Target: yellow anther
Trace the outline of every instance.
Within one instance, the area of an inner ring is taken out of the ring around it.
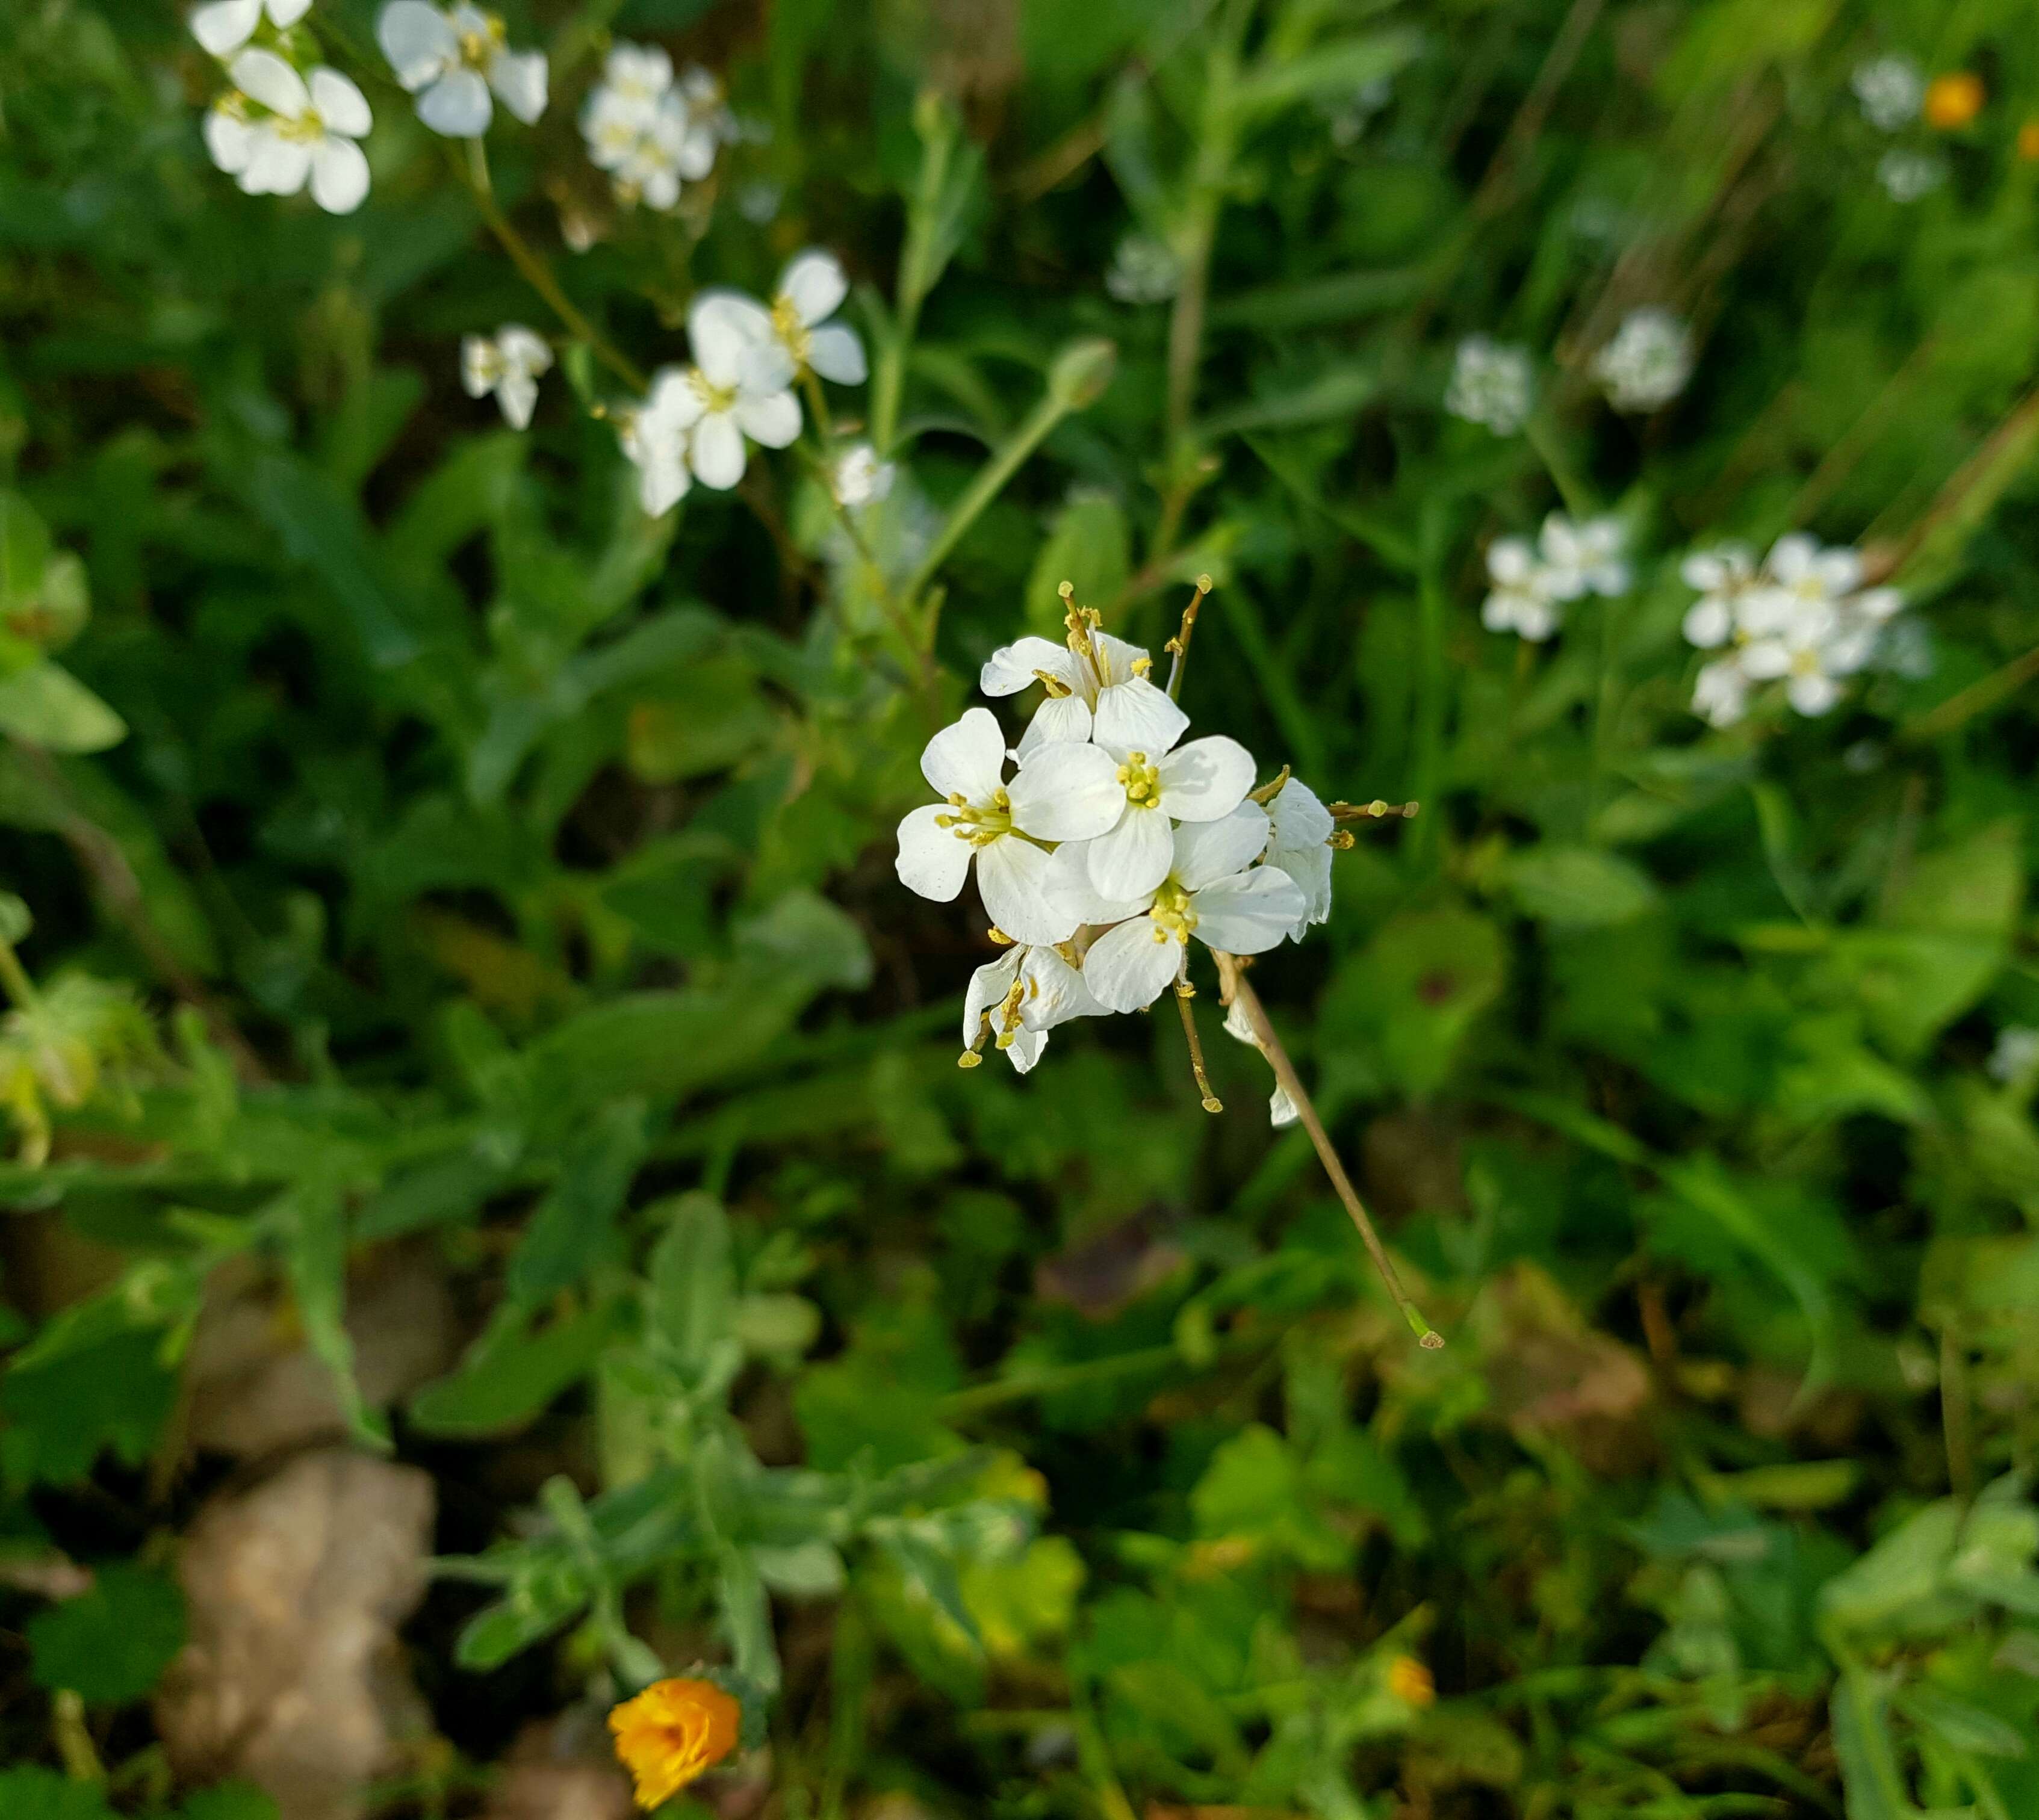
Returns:
[[[1148,763],[1145,753],[1137,751],[1129,753],[1127,761],[1116,768],[1115,778],[1125,790],[1129,804],[1137,806],[1152,806],[1159,800],[1159,768]]]
[[[1044,686],[1050,699],[1060,699],[1071,696],[1073,692],[1070,686],[1058,677],[1046,671],[1037,669],[1032,673]]]
[[[1350,829],[1338,829],[1327,838],[1326,845],[1335,850],[1342,851],[1352,849],[1356,844],[1356,837]]]
[[[1066,603],[1072,603],[1074,591],[1073,582],[1065,579],[1059,584],[1057,590],[1058,595]]]
[[[993,925],[988,931],[989,939],[997,946],[1008,946],[1015,945],[1016,939]]]
[[[1145,677],[1152,670],[1152,662],[1151,657],[1143,656],[1133,660],[1130,666],[1133,674],[1137,677]]]
[[[957,1065],[959,1068],[965,1069],[973,1068],[980,1065],[982,1059],[981,1054],[974,1050],[966,1050],[959,1055]]]

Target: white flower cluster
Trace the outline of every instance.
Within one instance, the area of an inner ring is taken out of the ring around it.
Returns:
[[[1821,547],[1812,536],[1792,533],[1779,539],[1760,566],[1747,547],[1730,544],[1688,555],[1681,567],[1683,578],[1701,595],[1685,615],[1683,630],[1688,640],[1699,649],[1726,652],[1700,669],[1694,695],[1693,710],[1717,727],[1731,725],[1745,717],[1751,691],[1762,683],[1783,678],[1791,707],[1804,716],[1824,715],[1840,700],[1843,681],[1867,665],[1884,629],[1904,606],[1903,595],[1893,587],[1862,588],[1862,559],[1851,548]]]
[[[1175,252],[1163,240],[1135,232],[1120,240],[1103,278],[1107,291],[1116,301],[1134,307],[1164,302],[1175,297],[1181,280],[1179,263]]]
[[[1229,954],[1254,955],[1295,938],[1330,914],[1332,815],[1306,787],[1285,775],[1278,790],[1253,794],[1255,762],[1243,745],[1221,734],[1183,742],[1189,719],[1151,677],[1149,654],[1103,631],[1095,612],[1072,609],[1066,645],[1028,636],[994,652],[979,678],[987,696],[1008,697],[1040,681],[1047,694],[1013,751],[991,711],[975,707],[928,743],[921,768],[943,802],[911,811],[898,826],[898,876],[913,891],[940,902],[955,900],[974,866],[980,897],[1008,953],[974,973],[965,1000],[963,1065],[974,1065],[988,1039],[1023,1073],[1038,1060],[1052,1027],[1072,1018],[1140,1010],[1186,979],[1190,937]]]
[[[1895,147],[1884,153],[1875,168],[1878,180],[1891,199],[1903,205],[1916,202],[1939,187],[1949,176],[1945,161],[1930,154]]]
[[[1989,1076],[2002,1083],[2013,1086],[2029,1083],[2039,1072],[2039,1028],[2014,1025],[2004,1027],[1999,1033],[1986,1066]]]
[[[1877,129],[1886,133],[1897,132],[1919,116],[1926,92],[1925,80],[1917,64],[1902,55],[1885,55],[1859,65],[1850,80],[1864,117]]]
[[[511,51],[503,19],[464,1],[447,9],[420,0],[390,0],[377,19],[377,39],[403,88],[416,97],[418,117],[430,130],[448,137],[474,138],[487,131],[496,100],[526,125],[541,119],[548,101],[549,69],[544,52]]]
[[[640,470],[640,501],[655,516],[674,505],[695,480],[720,491],[735,487],[746,468],[746,441],[773,449],[788,446],[799,434],[803,414],[792,388],[803,372],[843,384],[860,384],[868,373],[863,344],[852,328],[830,319],[847,294],[848,280],[838,260],[832,254],[813,250],[797,256],[783,271],[770,305],[733,290],[713,290],[698,294],[689,312],[688,333],[693,365],[661,368],[641,404],[618,415],[624,451]]]
[[[1662,408],[1684,390],[1695,363],[1692,339],[1688,324],[1671,311],[1654,305],[1630,311],[1616,333],[1593,359],[1591,371],[1615,409],[1625,414],[1644,415]]]
[[[471,334],[462,338],[461,347],[462,381],[469,396],[478,399],[493,393],[508,424],[519,430],[527,427],[535,408],[539,379],[553,364],[553,351],[543,337],[523,324],[504,324],[494,339]]]
[[[628,207],[640,203],[662,213],[676,207],[685,182],[698,182],[710,174],[721,144],[738,136],[737,125],[712,74],[695,66],[676,76],[670,58],[663,48],[619,42],[608,53],[602,80],[588,93],[579,123],[592,162],[609,173],[614,193]]]
[[[1518,433],[1529,416],[1533,396],[1529,354],[1522,347],[1500,343],[1477,333],[1460,341],[1456,351],[1452,374],[1444,399],[1446,412],[1463,420],[1483,425],[1499,437]]]
[[[1619,519],[1604,515],[1578,523],[1559,513],[1546,518],[1536,542],[1513,535],[1496,540],[1487,554],[1492,588],[1482,607],[1482,621],[1490,631],[1513,631],[1528,642],[1543,642],[1559,628],[1566,605],[1589,593],[1614,598],[1628,591],[1631,574],[1625,558],[1626,531]]]

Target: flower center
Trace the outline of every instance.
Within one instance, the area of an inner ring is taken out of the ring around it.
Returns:
[[[1153,807],[1158,802],[1160,794],[1158,768],[1148,761],[1147,755],[1141,750],[1129,753],[1127,760],[1117,768],[1116,778],[1125,790],[1129,805],[1141,807]]]
[[[811,347],[812,338],[811,331],[799,317],[791,299],[783,296],[775,298],[770,313],[773,330],[798,365],[806,366]]]
[[[294,117],[278,116],[272,123],[271,130],[280,138],[287,141],[314,142],[325,136],[325,130],[322,118],[316,109],[308,106],[303,113]]]
[[[459,32],[458,42],[458,54],[465,63],[485,68],[496,51],[507,41],[504,24],[499,17],[491,15],[483,28],[469,28]]]
[[[1009,800],[1007,791],[1002,787],[995,790],[988,804],[975,806],[959,793],[946,798],[957,813],[936,817],[936,826],[951,828],[957,838],[981,847],[1011,832],[1012,827]]]
[[[734,385],[717,385],[697,369],[693,369],[689,374],[690,381],[706,412],[712,414],[728,412],[733,409],[738,397],[738,388]]]
[[[1805,677],[1819,673],[1821,668],[1819,655],[1816,650],[1807,648],[1794,653],[1791,659],[1791,672],[1796,676]]]
[[[1160,885],[1149,914],[1154,926],[1154,939],[1159,942],[1171,937],[1185,946],[1198,919],[1194,909],[1191,893],[1171,877]]]

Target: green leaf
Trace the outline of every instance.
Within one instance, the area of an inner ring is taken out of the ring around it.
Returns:
[[[1635,865],[1616,855],[1589,847],[1545,844],[1512,854],[1503,869],[1502,878],[1525,913],[1562,928],[1597,928],[1617,924],[1641,915],[1657,901],[1654,883]]]
[[[104,1450],[131,1467],[146,1462],[176,1397],[177,1379],[160,1362],[161,1336],[158,1329],[135,1329],[29,1367],[16,1363],[0,1381],[0,1407],[10,1420],[0,1435],[0,1459],[9,1484],[73,1484],[86,1476]]]
[[[0,678],[0,732],[53,752],[78,753],[97,752],[114,745],[126,736],[127,725],[111,707],[56,663],[47,659]]]
[[[0,1813],[8,1820],[118,1820],[96,1784],[74,1781],[47,1769],[28,1767],[0,1771]]]
[[[123,1705],[141,1699],[152,1690],[186,1639],[183,1595],[171,1580],[148,1569],[118,1563],[98,1570],[91,1591],[46,1608],[31,1617],[25,1628],[31,1656],[31,1676],[38,1685],[51,1691],[70,1689],[90,1704]]]
[[[1300,55],[1255,69],[1236,87],[1234,100],[1243,110],[1263,111],[1319,95],[1349,96],[1379,78],[1392,75],[1411,61],[1423,45],[1422,35],[1413,30],[1396,30],[1344,40],[1321,46]]]
[[[727,1218],[720,1202],[703,1192],[682,1196],[670,1204],[667,1230],[651,1256],[649,1310],[651,1329],[678,1368],[689,1379],[698,1378],[731,1340],[736,1282]]]
[[[306,1181],[286,1192],[272,1205],[283,1240],[292,1287],[309,1348],[329,1371],[351,1434],[364,1445],[385,1452],[391,1445],[385,1421],[363,1401],[355,1368],[353,1342],[344,1325],[347,1246],[344,1204],[340,1187],[332,1181]]]
[[[613,1251],[616,1219],[650,1143],[644,1105],[633,1099],[608,1106],[568,1144],[556,1184],[540,1203],[510,1264],[507,1282],[512,1298],[530,1307],[575,1284]]]
[[[568,1388],[588,1373],[617,1329],[614,1307],[605,1304],[539,1324],[530,1312],[507,1303],[455,1371],[418,1390],[408,1405],[410,1420],[424,1431],[451,1437],[477,1439],[511,1433],[533,1420]]]
[[[178,1812],[177,1820],[279,1820],[279,1811],[273,1798],[245,1784],[230,1783],[191,1794]]]

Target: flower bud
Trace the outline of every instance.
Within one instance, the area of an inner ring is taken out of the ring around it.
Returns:
[[[1099,336],[1069,343],[1055,357],[1048,372],[1049,396],[1069,411],[1085,410],[1103,394],[1113,377],[1118,352],[1115,343]]]

